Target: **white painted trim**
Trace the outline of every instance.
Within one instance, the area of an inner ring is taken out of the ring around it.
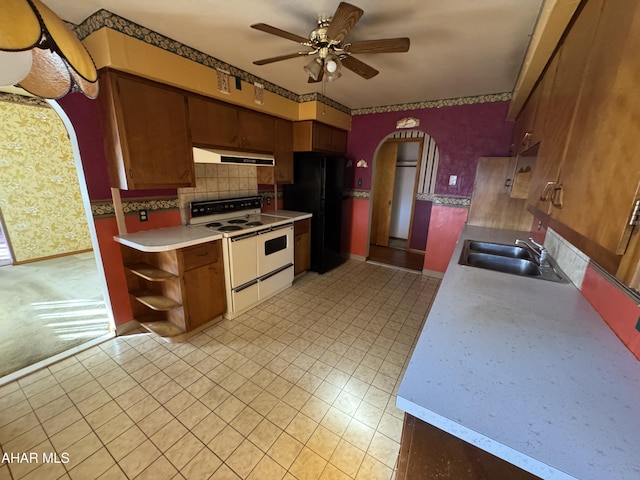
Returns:
[[[429,276],[435,278],[441,279],[444,277],[444,273],[442,272],[427,269],[423,269],[422,271],[422,275]]]

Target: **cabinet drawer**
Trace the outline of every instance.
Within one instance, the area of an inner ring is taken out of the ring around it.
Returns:
[[[297,236],[306,233],[310,231],[310,220],[311,219],[307,218],[302,220],[296,221],[294,223],[294,235]]]
[[[215,242],[210,242],[182,249],[183,262],[184,270],[187,271],[201,266],[220,262],[221,244],[220,240]]]

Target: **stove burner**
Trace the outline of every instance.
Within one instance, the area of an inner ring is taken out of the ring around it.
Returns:
[[[233,225],[228,225],[218,228],[219,231],[224,232],[230,232],[235,231],[242,230],[242,228],[241,226]]]
[[[231,224],[243,224],[248,222],[248,220],[244,219],[231,219],[227,221],[227,222]]]
[[[208,223],[204,226],[211,228],[220,227],[222,226],[222,223],[218,222],[210,222],[212,223]]]
[[[255,226],[259,226],[263,225],[263,223],[259,221],[257,221],[247,222],[246,226],[251,227]]]

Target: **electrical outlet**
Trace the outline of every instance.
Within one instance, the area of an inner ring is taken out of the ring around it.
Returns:
[[[449,180],[449,186],[455,186],[457,183],[457,175],[450,175]]]
[[[271,197],[268,197],[267,195],[266,200],[266,204],[269,205],[271,204]]]
[[[239,77],[234,77],[235,79],[235,86],[236,90],[242,90],[242,79]]]
[[[148,221],[148,214],[147,210],[140,210],[138,211],[139,215],[139,220],[140,222],[144,222]]]

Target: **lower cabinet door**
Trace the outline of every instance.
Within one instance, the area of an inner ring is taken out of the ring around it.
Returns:
[[[226,299],[224,285],[224,278],[222,268],[222,263],[207,265],[184,272],[184,277],[186,304],[188,311],[188,330],[192,330],[222,315],[226,310]]]

